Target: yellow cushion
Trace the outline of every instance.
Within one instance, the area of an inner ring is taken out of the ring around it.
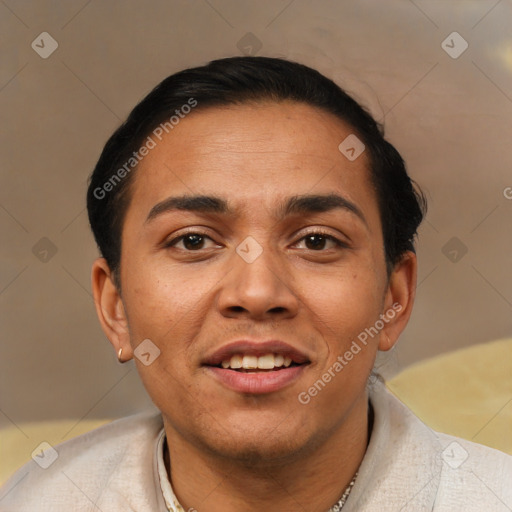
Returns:
[[[16,470],[31,459],[32,453],[44,440],[53,446],[94,429],[106,423],[113,421],[113,419],[89,420],[81,420],[73,419],[23,423],[19,424],[20,429],[13,425],[0,430],[0,486]]]
[[[387,382],[387,387],[425,423],[435,430],[453,435],[501,450],[512,455],[512,338],[485,343],[452,352],[412,365]]]

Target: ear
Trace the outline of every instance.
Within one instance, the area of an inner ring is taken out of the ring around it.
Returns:
[[[92,286],[95,305],[98,317],[103,330],[115,350],[117,356],[119,349],[123,349],[122,356],[123,362],[131,359],[133,355],[130,342],[127,319],[121,297],[114,282],[113,275],[105,259],[99,258],[94,261],[92,269]]]
[[[417,259],[415,254],[411,251],[407,251],[396,265],[389,279],[384,301],[384,306],[382,314],[385,325],[381,332],[378,349],[382,351],[390,350],[396,343],[400,335],[405,328],[409,320],[413,307],[415,295],[417,275]]]

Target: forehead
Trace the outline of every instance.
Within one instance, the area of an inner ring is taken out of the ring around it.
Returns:
[[[133,210],[139,210],[140,215],[147,214],[154,205],[171,195],[213,194],[227,199],[231,207],[241,212],[250,208],[255,215],[255,204],[262,211],[269,211],[276,200],[282,201],[287,195],[341,193],[350,201],[367,203],[366,208],[375,209],[376,201],[369,177],[369,160],[365,151],[352,162],[337,149],[341,142],[354,133],[353,128],[333,115],[308,105],[288,101],[280,102],[263,102],[223,107],[198,108],[184,118],[159,140],[154,137],[156,145],[139,164],[132,183],[132,199],[128,214]]]

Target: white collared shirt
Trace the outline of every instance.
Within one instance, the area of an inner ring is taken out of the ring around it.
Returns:
[[[406,407],[386,389],[384,384],[377,382],[368,391],[374,411],[374,423],[369,445],[359,469],[356,482],[342,512],[483,512],[510,512],[512,508],[512,457],[496,450],[448,435],[435,432],[425,425]],[[60,456],[48,469],[41,468],[32,460],[17,471],[0,490],[0,512],[129,512],[184,512],[172,489],[163,460],[164,435],[162,415],[148,413],[120,419],[54,447]],[[303,503],[304,510],[315,508]]]

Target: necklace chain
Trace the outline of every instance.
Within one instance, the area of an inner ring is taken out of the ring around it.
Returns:
[[[344,492],[342,496],[338,502],[331,507],[328,512],[337,512],[341,511],[345,503],[346,502],[358,475],[358,472],[356,472],[353,478]],[[171,505],[171,504],[166,502],[166,505],[169,511],[175,510]],[[175,503],[176,507],[179,507],[179,510],[183,510],[180,505]]]
[[[358,471],[357,470],[351,481],[348,485],[340,499],[326,512],[337,512],[341,511],[347,500],[352,489],[355,484],[356,479],[358,475]],[[373,410],[370,404],[371,426],[373,423]],[[172,509],[169,503],[166,503],[169,511],[173,510]],[[165,438],[165,444],[167,441]],[[180,509],[182,507],[178,505]],[[368,441],[369,443],[369,438]]]
[[[339,501],[334,505],[330,508],[328,512],[337,512],[341,511],[344,505],[347,500],[350,493],[355,483],[358,473],[357,471]]]

